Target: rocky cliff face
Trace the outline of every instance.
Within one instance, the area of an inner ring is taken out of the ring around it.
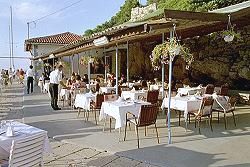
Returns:
[[[174,69],[173,71],[175,80],[184,80],[188,76],[192,82],[207,84],[211,83],[219,86],[225,83],[229,84],[231,88],[245,90],[250,90],[250,26],[246,26],[239,30],[241,34],[242,40],[235,40],[231,43],[227,43],[217,33],[212,35],[208,35],[200,37],[196,37],[189,39],[183,39],[182,42],[191,49],[194,57],[194,61],[191,66],[189,72],[185,68],[185,62],[181,58],[177,58],[174,64]],[[152,69],[149,57],[156,43],[149,42],[145,40],[146,41],[141,42],[133,43],[129,45],[129,62],[130,76],[140,76],[147,79],[151,79],[156,77],[161,80],[161,70],[156,72]],[[168,75],[168,65],[166,65],[165,72],[167,79]],[[124,52],[121,56],[127,56]]]
[[[225,83],[229,83],[232,88],[243,89],[250,90],[250,25],[240,30],[242,40],[235,40],[231,43],[227,43],[221,38],[214,38],[217,37],[213,35],[209,35],[197,38],[189,39],[185,39],[184,42],[186,45],[190,47],[193,52],[194,57],[194,61],[191,67],[191,75],[195,81],[200,82],[211,82],[218,85]]]

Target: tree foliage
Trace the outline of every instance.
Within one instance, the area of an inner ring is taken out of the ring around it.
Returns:
[[[212,10],[225,7],[228,6],[243,2],[248,0],[148,0],[147,3],[149,4],[153,3],[157,3],[157,4],[159,8],[170,9],[182,10],[199,11],[205,11]]]
[[[147,4],[149,4],[156,3],[159,9],[172,9],[179,10],[198,11],[205,11],[212,10],[243,2],[248,0],[147,0]],[[140,6],[138,0],[125,0],[125,2],[123,6],[121,6],[120,11],[108,21],[100,25],[99,25],[95,28],[93,30],[89,29],[85,31],[84,35],[90,35],[94,33],[99,32],[111,27],[121,24],[130,20],[131,9],[135,7]]]
[[[138,3],[138,0],[125,0],[125,2],[123,6],[121,6],[119,12],[108,21],[102,24],[97,26],[97,27],[92,30],[89,30],[91,29],[85,31],[84,35],[90,35],[94,33],[99,32],[111,27],[121,24],[130,20],[131,9],[141,5]]]

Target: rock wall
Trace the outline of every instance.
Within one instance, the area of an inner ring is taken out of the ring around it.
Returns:
[[[241,40],[235,40],[230,43],[226,43],[222,38],[218,37],[218,33],[211,35],[204,36],[196,38],[189,39],[185,39],[184,42],[193,51],[194,59],[195,60],[192,65],[190,73],[194,81],[201,83],[212,83],[216,85],[220,85],[224,83],[228,83],[232,88],[247,90],[250,90],[250,26],[247,26],[238,31],[241,33]]]
[[[239,30],[241,34],[241,40],[235,40],[231,43],[227,43],[217,33],[200,37],[196,37],[189,39],[183,39],[182,41],[186,46],[190,48],[192,53],[194,57],[194,61],[191,66],[189,71],[186,70],[184,60],[178,57],[174,63],[174,67],[173,72],[175,80],[184,80],[188,76],[191,81],[197,83],[201,83],[205,85],[211,83],[217,86],[227,83],[229,84],[231,89],[250,90],[250,26],[246,26]],[[130,76],[137,76],[149,79],[157,78],[161,79],[161,70],[157,71],[153,71],[152,67],[150,62],[149,55],[151,55],[153,49],[157,42],[150,42],[146,41],[133,43],[129,45],[129,66]],[[165,77],[167,81],[168,75],[168,65],[166,65],[165,72]],[[120,55],[122,56],[126,56],[126,51]]]
[[[152,3],[154,4],[151,4],[145,7],[137,7],[132,9],[131,12],[131,17],[130,21],[134,22],[135,21],[141,20],[142,18],[148,14],[153,12],[157,10],[157,6],[156,3]]]

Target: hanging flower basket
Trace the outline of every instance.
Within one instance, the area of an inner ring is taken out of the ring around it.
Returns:
[[[223,38],[225,41],[226,42],[231,42],[235,39],[233,38],[241,39],[241,37],[240,33],[236,33],[233,29],[233,26],[231,29],[223,31],[222,34]]]
[[[169,58],[174,57],[178,55],[181,55],[187,63],[188,65],[189,66],[193,60],[193,57],[191,53],[190,52],[189,48],[185,47],[185,46],[180,44],[176,38],[172,38],[168,41],[162,44],[156,45],[152,52],[152,55],[150,56],[152,67],[153,65],[154,70],[158,70],[160,69],[162,64],[166,64],[169,62]]]
[[[231,22],[231,16],[229,13],[228,17],[228,21],[227,30],[223,31],[222,33],[223,39],[224,37],[225,42],[231,42],[235,39],[234,38],[240,39],[241,37],[240,33],[236,33],[234,30],[234,27]]]
[[[94,63],[98,60],[97,59],[96,57],[86,56],[84,56],[79,59],[81,60],[79,60],[81,65],[88,65],[89,62]]]

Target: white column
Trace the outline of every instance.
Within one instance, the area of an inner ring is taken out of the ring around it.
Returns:
[[[171,88],[172,72],[172,62],[174,58],[174,55],[170,55],[169,60],[169,79],[168,90],[169,88],[168,93],[168,112],[167,116],[168,124],[168,144],[171,144],[172,143],[171,134],[171,114],[170,116],[171,112],[170,113],[171,109],[170,110],[171,103]],[[173,31],[170,31],[170,38],[173,38]]]
[[[164,89],[165,75],[165,65],[166,64],[162,63],[162,98],[164,98],[165,92],[164,94]],[[162,33],[162,43],[164,43],[165,39],[165,35],[166,34]]]
[[[127,81],[129,81],[129,44],[127,40]]]
[[[116,95],[118,95],[118,45],[116,45]]]
[[[106,83],[107,81],[107,67],[106,64],[107,66],[107,62],[106,58],[107,60],[106,54],[106,50],[104,46],[104,65],[105,71],[104,78]]]
[[[89,60],[88,65],[88,77],[89,83],[90,85],[91,76],[90,78],[91,72],[90,74],[90,69],[91,65],[90,67],[91,63]]]

